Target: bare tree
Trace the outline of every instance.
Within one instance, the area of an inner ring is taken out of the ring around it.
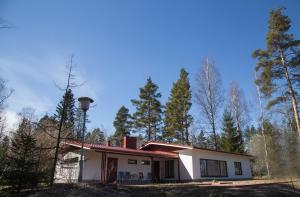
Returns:
[[[239,87],[237,82],[233,82],[231,83],[229,99],[229,104],[228,108],[230,109],[231,113],[232,114],[236,124],[237,133],[239,136],[238,135],[239,145],[242,146],[243,144],[243,138],[242,131],[244,127],[246,122],[249,118],[248,113],[248,109],[247,104],[245,100],[244,95],[242,91]]]
[[[216,128],[218,116],[218,111],[222,104],[222,92],[221,88],[222,84],[220,75],[215,65],[213,60],[207,57],[204,61],[199,71],[196,76],[195,99],[196,103],[199,105],[202,115],[209,123],[213,139],[214,149],[218,149],[219,147],[217,139],[217,133]]]
[[[5,104],[8,98],[12,95],[13,91],[13,89],[9,89],[7,86],[7,82],[2,78],[0,76],[0,140],[5,128],[5,116],[3,114],[4,110],[6,106]]]
[[[259,102],[260,114],[260,119],[259,117],[261,128],[261,133],[263,137],[264,150],[265,156],[265,163],[267,170],[267,175],[269,179],[270,177],[270,170],[268,156],[268,152],[266,136],[265,132],[264,123],[264,111],[262,103],[262,99],[259,86],[257,84],[256,86],[257,94]],[[255,80],[257,80],[257,76],[256,71],[254,72]]]

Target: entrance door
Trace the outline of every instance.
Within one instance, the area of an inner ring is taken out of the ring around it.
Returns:
[[[108,183],[112,183],[116,182],[117,178],[117,170],[118,162],[117,158],[108,158],[107,161],[107,181]]]
[[[154,181],[158,182],[160,179],[160,161],[153,161],[153,169]]]

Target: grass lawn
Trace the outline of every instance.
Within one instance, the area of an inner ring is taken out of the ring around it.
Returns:
[[[32,192],[28,191],[24,191],[22,196],[60,197],[61,196],[106,196],[113,197],[118,196],[125,197],[130,196],[134,197],[136,196],[151,197],[162,196],[166,197],[177,196],[187,196],[191,197],[195,196],[200,197],[204,196],[215,197],[240,196],[243,197],[264,197],[268,196],[275,197],[296,196],[300,196],[300,180],[297,180],[292,183],[286,180],[249,180],[247,181],[231,181],[209,182],[174,183],[172,184],[159,184],[137,185],[103,185],[95,183],[85,184],[56,184],[53,189],[47,188],[43,188],[38,191]],[[0,196],[9,196],[13,194],[6,192],[0,192]]]

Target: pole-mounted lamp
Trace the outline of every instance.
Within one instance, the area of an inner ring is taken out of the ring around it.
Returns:
[[[93,99],[92,99],[88,97],[82,97],[78,98],[78,100],[80,103],[80,107],[83,112],[84,112],[83,123],[82,133],[81,140],[81,147],[80,164],[79,162],[80,167],[79,171],[78,182],[82,182],[83,166],[83,147],[84,143],[85,129],[86,113],[89,108],[90,104],[94,102]]]

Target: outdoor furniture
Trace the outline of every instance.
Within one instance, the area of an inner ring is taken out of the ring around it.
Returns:
[[[149,172],[147,174],[147,182],[152,182],[152,174],[153,173]]]
[[[125,178],[125,173],[122,171],[119,172],[118,180],[120,183],[124,183],[123,182]]]
[[[130,172],[125,172],[125,181],[128,182],[130,181]]]
[[[139,172],[139,183],[143,183],[142,182],[144,178],[143,172]]]

